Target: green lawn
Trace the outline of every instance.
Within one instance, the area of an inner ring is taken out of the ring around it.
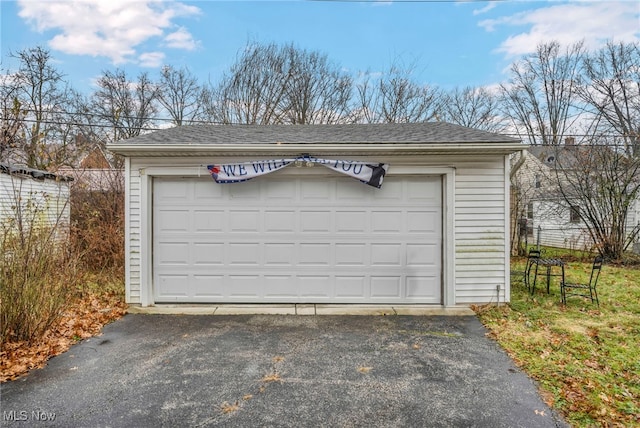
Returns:
[[[475,308],[491,335],[531,377],[538,381],[545,401],[562,413],[568,422],[577,427],[589,426],[640,426],[640,269],[605,264],[598,285],[600,308],[588,301],[578,297],[569,298],[566,308],[561,304],[559,284],[552,281],[550,295],[539,285],[534,296],[530,295],[521,283],[512,283],[511,304],[501,306],[488,306]],[[573,280],[588,280],[592,263],[569,262],[566,268],[567,278]],[[521,272],[524,268],[525,259],[513,259],[512,270]]]

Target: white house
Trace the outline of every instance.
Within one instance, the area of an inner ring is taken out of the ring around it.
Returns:
[[[586,226],[579,216],[579,210],[584,209],[579,198],[571,205],[560,195],[558,181],[564,173],[557,174],[555,169],[571,171],[580,158],[577,153],[587,153],[593,149],[589,146],[570,144],[556,146],[532,146],[512,157],[512,173],[514,177],[513,183],[518,193],[518,201],[521,205],[520,212],[515,213],[516,217],[528,218],[529,244],[539,244],[543,246],[584,250],[590,250],[595,246]],[[631,205],[627,214],[626,231],[628,235],[635,234],[640,223],[640,200],[636,199]],[[580,171],[580,167],[576,165],[575,170]]]
[[[429,304],[444,307],[509,300],[509,154],[522,148],[521,142],[508,137],[441,122],[412,124],[298,125],[192,125],[163,130],[110,144],[107,149],[125,156],[126,220],[126,302],[143,306],[167,303],[304,303]]]
[[[0,163],[0,231],[6,231],[18,227],[21,221],[23,227],[29,227],[35,225],[57,228],[59,233],[58,237],[65,236],[68,232],[70,221],[69,186],[71,178],[63,175],[55,174],[26,167]]]

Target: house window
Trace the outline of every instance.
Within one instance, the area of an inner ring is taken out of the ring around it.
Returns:
[[[541,180],[539,175],[536,175],[535,178],[535,188],[541,188]]]
[[[533,228],[534,206],[533,202],[529,202],[527,205],[526,220],[526,233],[528,237],[533,237]]]
[[[570,222],[573,223],[579,223],[581,220],[579,207],[575,206],[571,206],[570,209]]]

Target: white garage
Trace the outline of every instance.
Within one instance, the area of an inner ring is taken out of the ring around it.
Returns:
[[[424,124],[362,125],[228,126],[191,126],[168,129],[110,145],[110,150],[126,155],[127,201],[127,302],[144,306],[174,303],[306,303],[422,305],[451,306],[508,299],[508,154],[521,147],[518,142],[507,137],[443,123]],[[383,162],[389,166],[380,189],[311,162],[297,162],[271,173],[230,184],[210,177],[211,163],[250,164],[259,159],[308,159],[309,154],[352,162]]]

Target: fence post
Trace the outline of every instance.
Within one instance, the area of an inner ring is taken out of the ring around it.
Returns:
[[[540,225],[538,225],[537,245],[537,250],[540,250],[540,244],[541,234],[542,230]]]

